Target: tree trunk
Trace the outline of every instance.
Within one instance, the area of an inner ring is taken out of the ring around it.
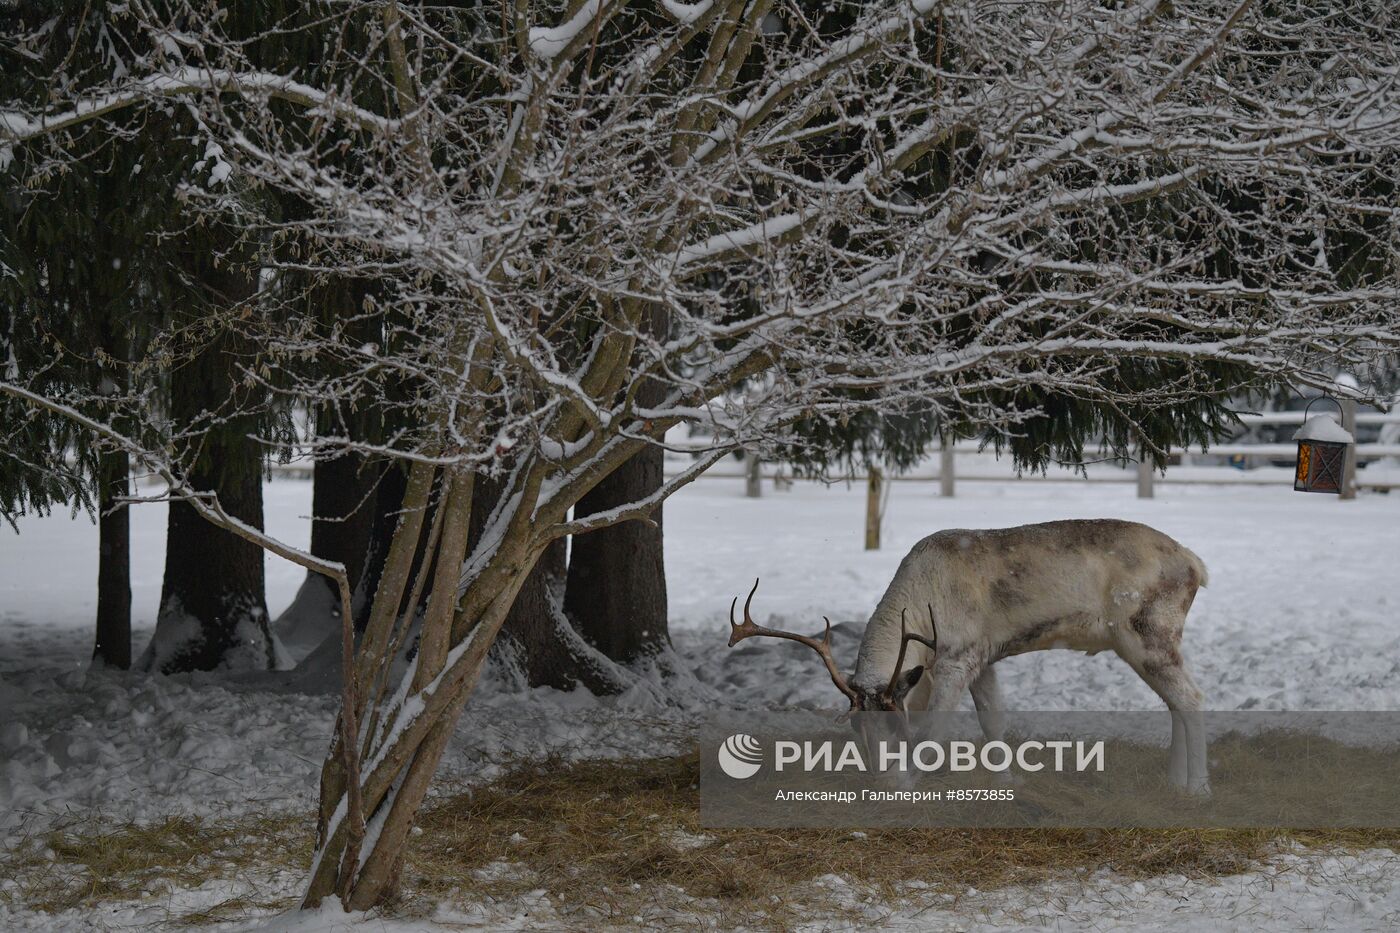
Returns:
[[[451,618],[440,618],[431,599],[423,621],[424,633],[451,622],[450,638],[423,638],[408,692],[392,705],[370,746],[360,773],[363,810],[371,825],[360,852],[344,800],[349,771],[334,744],[324,765],[316,860],[302,905],[313,908],[330,894],[339,894],[347,910],[365,910],[383,903],[394,892],[405,843],[463,705],[477,684],[486,656],[547,546],[530,540],[536,519],[529,504],[519,503],[493,523],[500,542],[473,564],[460,595],[453,593]],[[468,550],[449,543],[449,531],[460,518],[461,501],[450,496],[436,558],[450,568],[450,582],[462,580],[461,564]],[[547,515],[545,521],[561,521],[562,514]],[[397,603],[397,589],[387,597]]]
[[[368,543],[360,571],[359,582],[355,590],[355,628],[362,632],[368,621],[373,595],[377,592],[384,569],[384,563],[398,527],[407,484],[407,472],[397,463],[375,465],[370,471],[372,479],[377,480],[377,491],[367,533]],[[418,560],[416,558],[411,575],[416,572]]]
[[[522,585],[502,627],[501,636],[492,647],[492,656],[499,662],[517,669],[529,687],[546,686],[569,691],[580,686],[599,695],[620,693],[630,685],[631,679],[588,644],[570,623],[562,608],[567,570],[567,542],[561,538],[548,546]],[[496,501],[498,487],[478,476],[472,513],[471,547],[475,544]]]
[[[335,457],[316,461],[313,468],[312,527],[310,549],[314,556],[343,563],[346,568],[355,605],[352,610],[362,609],[365,601],[360,586],[375,524],[378,493],[376,481],[382,471],[357,453],[344,452]],[[316,572],[308,572],[292,603],[276,620],[275,629],[285,643],[310,650],[331,634],[338,635],[341,610],[339,589],[334,580]],[[318,419],[318,433],[324,436],[338,429],[323,413]]]
[[[143,669],[165,673],[217,669],[274,669],[286,663],[269,625],[265,602],[263,554],[261,548],[201,518],[189,505],[176,501],[169,504],[166,559],[160,609],[155,633],[140,662]],[[171,375],[171,421],[180,429],[193,432],[185,458],[187,479],[195,490],[214,492],[226,513],[256,528],[263,528],[262,451],[248,436],[258,431],[258,416],[248,413],[261,400],[252,399],[237,370],[238,354],[248,350],[239,337],[226,331],[207,338],[193,357],[174,366]],[[256,295],[256,270],[241,269],[226,259],[216,266],[213,250],[195,250],[188,259],[192,278],[213,294],[212,307],[241,314],[238,302],[250,303]]]
[[[279,664],[278,650],[270,632],[264,598],[264,568],[261,548],[209,523],[183,502],[171,502],[169,510],[165,572],[156,631],[141,664],[145,669],[166,673],[226,667],[236,669],[275,669]],[[220,468],[191,470],[189,477],[194,488],[215,491],[224,510],[247,524],[262,528],[263,507],[259,451],[249,442],[222,442],[208,443],[207,451]]]
[[[364,541],[357,576],[352,576],[352,621],[358,641],[369,625],[374,601],[381,585],[390,548],[404,513],[407,476],[401,465],[370,462],[362,478],[374,488],[363,507]],[[317,689],[328,689],[341,677],[341,633],[338,612],[339,598],[330,596],[330,587],[323,587],[314,574],[309,574],[297,594],[297,601],[278,619],[277,632],[287,634],[289,649],[302,656],[297,660],[297,669],[315,680],[306,684]],[[425,555],[425,540],[419,539],[407,575],[413,580]],[[423,508],[423,525],[430,524],[434,508],[431,503]],[[407,610],[406,602],[409,594],[404,592],[399,614]],[[302,614],[302,618],[290,618],[294,610]],[[305,594],[308,598],[304,605],[298,605]],[[431,590],[429,585],[423,594],[424,600]]]
[[[379,478],[384,470],[380,464],[371,464],[363,454],[349,451],[329,451],[335,455],[316,460],[313,470],[313,488],[311,554],[345,565],[352,594],[352,612],[358,612],[364,602],[364,591],[359,589],[375,524]],[[334,277],[308,283],[304,294],[310,314],[318,317],[328,333],[339,327],[348,339],[376,345],[383,337],[378,317],[362,312],[372,284],[362,279]],[[322,574],[309,572],[291,606],[277,619],[276,632],[301,647],[313,647],[326,635],[339,632],[340,594],[336,583]],[[322,402],[317,406],[315,430],[319,439],[342,437],[355,441],[383,441],[376,412]]]
[[[659,504],[651,514],[651,522],[630,521],[573,537],[563,609],[584,637],[612,660],[629,664],[652,656],[670,645],[667,623],[667,598],[663,545],[662,508]],[[624,463],[579,500],[574,513],[579,519],[645,498],[660,489],[663,481],[664,450],[650,445]]]
[[[762,476],[761,467],[761,461],[757,453],[749,450],[746,454],[745,467],[745,493],[748,498],[760,498],[762,494],[761,480]]]
[[[388,738],[363,782],[365,814],[378,825],[357,859],[349,859],[347,820],[344,807],[338,805],[347,781],[342,760],[333,744],[324,766],[316,864],[302,904],[313,908],[330,894],[339,894],[348,910],[365,910],[384,902],[395,889],[405,841],[460,714],[478,680],[488,651],[538,556],[521,547],[525,526],[517,526],[515,534],[509,534],[487,567],[474,576],[453,617],[451,638],[462,653],[429,689],[418,688],[413,694],[416,708],[409,712],[401,708],[385,727]],[[415,681],[437,676],[432,664],[418,672]]]
[[[883,491],[883,474],[880,468],[870,465],[867,469],[866,517],[864,546],[866,550],[879,550],[881,545],[881,510]]]
[[[363,571],[371,532],[374,524],[377,474],[361,455],[346,452],[332,459],[318,461],[314,466],[311,545],[312,555],[343,563],[346,568],[352,590],[357,587]],[[323,574],[311,574],[321,581],[328,581]],[[332,590],[337,589],[332,583],[326,583]]]
[[[99,456],[98,473],[99,495],[99,555],[96,630],[93,661],[112,668],[127,669],[131,666],[131,611],[129,510],[125,506],[116,507],[117,500],[129,493],[129,455],[124,452],[105,452]]]
[[[466,496],[459,494],[463,476],[452,477],[449,494],[439,497],[441,533],[427,555],[438,590],[426,602],[418,651],[398,699],[390,703],[382,723],[376,715],[367,716],[363,765],[349,764],[334,741],[323,766],[316,852],[303,906],[316,907],[327,895],[338,894],[347,910],[365,910],[384,903],[395,891],[405,843],[461,710],[478,681],[489,652],[513,613],[518,621],[527,615],[517,608],[522,588],[541,575],[537,563],[558,567],[558,546],[535,536],[541,529],[566,519],[566,508],[556,505],[537,513],[540,473],[528,470],[510,475],[512,498],[485,476],[477,475]],[[373,662],[368,674],[387,668],[390,656],[379,647],[381,618],[399,608],[408,581],[402,566],[420,532],[406,518],[390,538],[393,548],[381,579],[375,583],[371,622],[360,649]],[[667,646],[660,521],[650,528],[655,534],[653,546],[641,549],[654,559],[653,578],[659,585],[658,620],[634,612],[635,642]],[[659,489],[663,450],[642,447],[639,479],[629,485],[615,479],[616,496],[626,489]],[[557,647],[573,629],[561,612],[550,612],[553,623],[564,622],[546,642]],[[603,670],[613,663],[578,638],[581,652]],[[476,554],[471,542],[484,540],[487,518],[492,519],[492,546]],[[608,462],[609,469],[633,476],[624,459]],[[358,783],[360,803],[357,808],[347,790],[352,780]],[[483,503],[511,503],[498,513]],[[466,534],[456,534],[466,511]],[[538,627],[543,613],[528,613]],[[441,597],[450,585],[451,604]],[[602,508],[602,498],[594,498],[592,508]],[[360,810],[368,825],[351,815]]]

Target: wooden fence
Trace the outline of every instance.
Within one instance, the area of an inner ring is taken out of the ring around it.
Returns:
[[[879,474],[875,483],[937,482],[942,496],[952,497],[959,481],[1137,483],[1139,497],[1150,498],[1157,484],[1258,485],[1292,484],[1293,469],[1269,466],[1251,469],[1259,460],[1292,461],[1296,455],[1295,443],[1258,443],[1232,442],[1215,445],[1206,450],[1198,448],[1174,448],[1166,474],[1158,474],[1142,464],[1094,464],[1086,474],[1068,470],[1011,475],[1003,468],[992,472],[958,467],[959,455],[966,459],[983,451],[977,441],[961,441],[949,448],[932,449],[927,464],[901,475]],[[1371,478],[1356,465],[1393,457],[1400,461],[1400,443],[1358,443],[1348,461],[1346,495],[1354,495],[1357,489],[1400,489],[1400,470]],[[790,471],[781,463],[764,462],[756,472],[751,462],[728,457],[705,472],[705,478],[742,478],[750,495],[759,492],[761,480],[771,480],[780,486],[790,478]],[[1247,425],[1301,425],[1303,412],[1268,412],[1240,416]],[[685,449],[705,450],[703,442],[669,444],[671,452],[666,467],[668,475],[680,471],[689,461]],[[1353,434],[1357,426],[1400,424],[1400,414],[1362,413],[1347,417]],[[271,466],[274,475],[310,478],[312,468],[309,460]],[[1241,467],[1196,464],[1201,457],[1236,459]],[[869,476],[859,472],[848,479],[869,482]]]

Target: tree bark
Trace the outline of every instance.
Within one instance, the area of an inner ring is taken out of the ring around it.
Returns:
[[[370,535],[374,526],[377,472],[358,454],[347,452],[333,458],[319,461],[314,465],[311,546],[312,555],[343,563],[346,568],[352,590],[357,587],[364,568]],[[310,574],[332,588],[336,588],[321,574]]]
[[[451,621],[450,653],[439,639],[423,639],[409,690],[392,704],[364,760],[370,762],[360,773],[362,796],[371,827],[360,856],[355,858],[355,838],[341,801],[347,781],[346,767],[333,746],[323,770],[321,814],[315,865],[302,905],[315,908],[328,895],[337,892],[348,910],[365,910],[382,903],[393,893],[404,845],[461,710],[477,683],[488,652],[549,543],[534,537],[537,528],[565,519],[558,506],[539,515],[530,501],[536,492],[531,475],[514,476],[516,502],[493,522],[494,546],[473,559],[465,581],[460,567],[467,550],[449,544],[449,531],[460,514],[459,497],[451,495],[436,558],[451,567],[450,582],[464,587],[454,595],[451,620],[440,618],[431,599],[423,620],[424,632]],[[397,591],[389,596],[392,604],[398,603]],[[401,531],[395,546],[407,541]]]
[[[585,638],[612,660],[628,664],[653,656],[670,645],[667,623],[667,598],[663,544],[662,508],[659,504],[651,514],[651,522],[629,521],[573,538],[564,602],[565,612]],[[664,450],[650,445],[624,463],[579,500],[574,515],[581,518],[645,498],[662,488]]]
[[[881,545],[881,509],[883,493],[883,471],[879,468],[871,464],[867,469],[867,487],[865,533],[864,544],[865,550],[879,550]]]
[[[171,502],[169,510],[165,572],[156,632],[143,660],[144,668],[164,673],[221,668],[275,669],[279,663],[265,607],[263,554],[261,548],[207,522],[185,503]],[[209,442],[206,453],[220,468],[203,467],[189,473],[194,488],[214,490],[227,513],[254,527],[262,529],[263,506],[259,451],[249,443]]]
[[[358,452],[340,451],[314,462],[311,549],[312,555],[344,564],[356,607],[364,603],[364,592],[359,590],[374,527],[378,482],[383,469]],[[311,314],[319,316],[326,329],[342,328],[349,339],[371,344],[383,340],[378,318],[361,312],[372,284],[362,279],[335,277],[308,285],[305,296]],[[278,621],[278,630],[285,633],[303,625],[321,633],[337,625],[341,609],[338,585],[320,573],[309,572],[292,605]],[[375,413],[323,402],[317,406],[315,430],[318,438],[346,437],[353,441],[382,441]]]
[[[169,505],[166,558],[160,609],[155,633],[140,662],[143,669],[165,673],[217,669],[274,669],[281,665],[280,648],[271,631],[265,603],[263,549],[205,520],[188,504],[173,500]],[[257,406],[237,374],[238,353],[247,349],[239,337],[224,330],[207,339],[192,358],[176,365],[171,374],[171,420],[180,429],[191,432],[185,473],[193,489],[214,492],[226,513],[259,530],[263,527],[262,450],[247,436],[257,432],[258,418],[249,411]],[[257,291],[256,270],[243,269],[226,260],[216,266],[213,251],[195,249],[188,260],[192,278],[211,293],[213,308],[244,313],[237,305],[253,301]]]
[[[567,691],[582,686],[595,694],[615,694],[627,689],[630,679],[603,658],[580,636],[562,610],[567,569],[567,542],[561,538],[548,546],[522,584],[501,629],[501,636],[492,647],[492,655],[498,662],[517,669],[527,685],[533,687],[546,686]],[[475,545],[498,496],[498,486],[478,477],[473,512],[471,547]]]
[[[364,605],[364,592],[360,587],[375,525],[378,494],[377,482],[382,472],[358,453],[344,452],[332,458],[317,460],[313,468],[312,528],[310,550],[314,556],[342,563],[346,568],[352,594],[352,613]],[[308,629],[310,637],[296,640],[314,643],[317,636],[335,632],[341,611],[339,590],[335,581],[319,573],[309,571],[292,603],[277,621],[276,627],[281,636],[297,638],[297,629]],[[318,433],[324,435],[337,429],[328,417],[323,413],[318,419]]]
[[[361,859],[347,860],[347,820],[335,818],[344,811],[335,805],[347,780],[333,747],[323,768],[321,817],[318,838],[318,860],[303,901],[305,907],[316,907],[329,894],[338,893],[349,910],[364,910],[384,902],[395,888],[403,845],[461,711],[478,680],[490,645],[494,642],[524,579],[528,578],[538,555],[523,548],[526,527],[517,524],[487,567],[474,578],[452,620],[452,639],[463,651],[447,679],[427,691],[413,693],[424,705],[409,717],[402,728],[394,728],[377,765],[368,768],[364,789],[365,811],[378,820],[380,808],[387,807],[381,827],[367,843]]]
[[[359,582],[355,590],[354,620],[357,632],[363,631],[369,619],[373,594],[377,592],[384,570],[385,562],[399,524],[401,511],[407,486],[407,472],[397,462],[374,466],[370,471],[372,481],[377,481],[375,505],[370,517],[365,555],[361,564]],[[422,556],[417,556],[409,573],[411,579]]]
[[[129,458],[126,452],[107,452],[99,455],[98,472],[99,496],[99,555],[96,630],[93,660],[110,668],[127,669],[131,666],[131,612],[129,511],[125,506],[117,507],[117,499],[129,494]]]

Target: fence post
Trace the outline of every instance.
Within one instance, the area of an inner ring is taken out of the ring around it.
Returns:
[[[746,455],[745,467],[746,471],[746,496],[750,498],[758,498],[762,496],[761,481],[761,460],[755,451],[748,451]]]
[[[882,495],[883,477],[882,472],[878,467],[872,466],[868,468],[865,534],[865,550],[880,550],[881,517],[880,506]]]
[[[1356,463],[1358,451],[1354,444],[1346,454],[1340,498],[1347,500],[1355,499],[1357,494],[1356,481]],[[1341,400],[1342,416],[1342,426],[1355,440],[1356,434],[1356,425],[1357,403],[1350,399]]]
[[[940,466],[939,470],[940,496],[944,498],[953,498],[955,489],[954,450],[952,440],[944,440],[940,450]]]
[[[1142,499],[1150,499],[1154,497],[1154,472],[1151,460],[1145,448],[1140,448],[1140,452],[1137,465],[1137,498]]]

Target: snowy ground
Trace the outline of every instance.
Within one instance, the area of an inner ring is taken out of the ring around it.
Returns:
[[[1138,501],[1129,485],[965,483],[954,500],[940,500],[932,483],[896,483],[887,507],[883,551],[861,551],[864,490],[802,484],[756,501],[742,498],[740,480],[704,479],[667,505],[667,565],[674,641],[695,679],[676,688],[689,711],[661,708],[646,691],[609,701],[545,690],[514,693],[491,681],[474,698],[444,765],[447,777],[489,777],[512,759],[554,750],[570,756],[659,754],[683,746],[695,717],[718,704],[732,706],[833,705],[833,690],[814,658],[787,644],[724,648],[728,600],[762,576],[754,616],[801,629],[817,628],[821,614],[840,621],[838,652],[851,659],[860,626],[908,547],[925,534],[947,527],[991,527],[1070,517],[1120,517],[1144,521],[1172,535],[1204,558],[1212,583],[1198,598],[1185,636],[1188,660],[1214,709],[1400,709],[1400,495],[1367,495],[1351,503],[1274,488],[1164,486],[1154,500]],[[299,688],[295,675],[154,677],[86,673],[95,596],[96,530],[86,519],[59,515],[0,531],[0,842],[73,818],[148,819],[180,812],[309,810],[335,707],[335,698]],[[1400,919],[1400,886],[1392,853],[1340,857],[1292,856],[1259,872],[1208,884],[1158,878],[1138,891],[1107,878],[1082,878],[1071,884],[963,896],[951,905],[934,902],[913,913],[870,904],[870,924],[941,929],[972,925],[1215,928],[1227,921],[1251,927],[1382,928]],[[1012,707],[1050,709],[1157,708],[1155,697],[1114,657],[1050,652],[1004,661],[1001,680]],[[148,505],[133,513],[133,608],[139,652],[154,623],[163,557],[164,509]],[[309,482],[279,479],[266,489],[269,529],[296,543],[308,538]],[[56,918],[0,909],[0,928],[139,926],[153,920],[150,905],[116,905],[108,914]],[[268,602],[273,615],[290,602],[303,572],[269,557]],[[444,922],[493,925],[525,915],[506,906],[487,917],[442,916]],[[175,898],[193,905],[212,893],[190,891]],[[325,914],[315,921],[331,928],[345,922]]]

